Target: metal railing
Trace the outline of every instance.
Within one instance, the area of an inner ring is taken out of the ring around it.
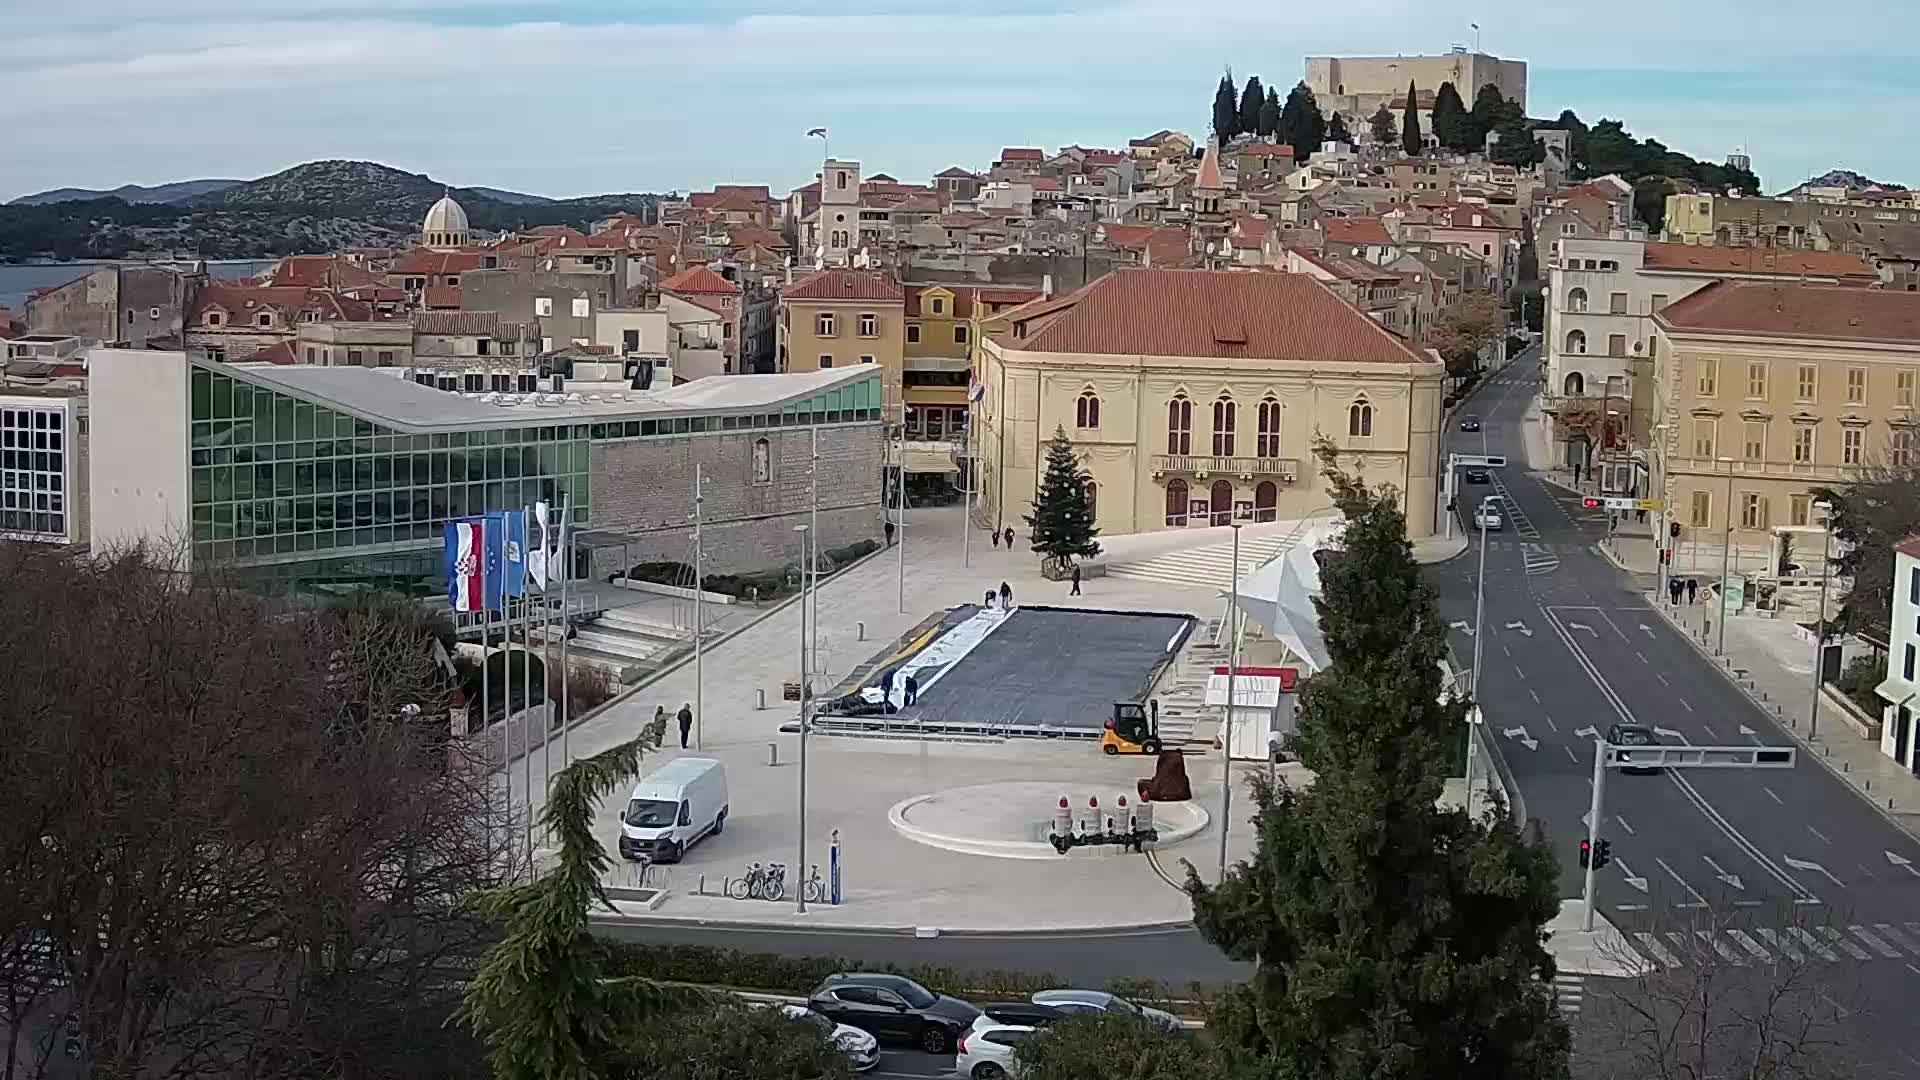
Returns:
[[[1248,456],[1152,455],[1151,460],[1153,470],[1157,472],[1182,472],[1196,475],[1218,473],[1249,476],[1276,476],[1287,482],[1295,482],[1299,473],[1299,460],[1286,458]]]

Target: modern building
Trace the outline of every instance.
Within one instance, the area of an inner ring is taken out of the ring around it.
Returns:
[[[1917,389],[1920,385],[1920,294],[1811,284],[1720,281],[1665,306],[1652,316],[1652,489],[1682,530],[1674,566],[1681,571],[1691,558],[1711,559],[1716,573],[1721,545],[1730,546],[1735,569],[1761,570],[1774,550],[1774,528],[1811,525],[1812,487],[1848,483],[1877,461],[1900,465],[1914,461]]]
[[[1903,540],[1894,546],[1895,566],[1888,638],[1889,644],[1887,677],[1875,690],[1884,701],[1881,751],[1916,775],[1920,775],[1920,728],[1914,721],[1920,714],[1920,535]]]
[[[777,333],[780,367],[785,372],[804,372],[873,364],[883,373],[886,406],[896,409],[902,402],[902,376],[905,336],[905,292],[898,282],[884,272],[827,268],[788,285],[782,292]]]
[[[717,572],[781,565],[799,553],[793,526],[807,522],[817,478],[820,543],[828,549],[876,536],[881,522],[881,382],[877,368],[705,380],[668,389],[633,391],[622,380],[572,385],[566,394],[462,394],[422,386],[404,369],[221,364],[177,353],[98,350],[93,354],[89,408],[98,421],[88,466],[93,490],[102,495],[87,532],[97,550],[142,540],[185,544],[192,565],[224,565],[265,588],[311,596],[376,584],[429,595],[440,590],[441,529],[451,519],[567,497],[588,542],[575,573],[602,576],[630,561],[683,560],[688,556],[694,472],[699,466],[708,480],[703,538],[707,565]]]
[[[56,387],[36,388],[10,386],[0,389],[0,539],[62,544],[84,542],[88,535],[88,405],[85,390]]]
[[[1451,82],[1469,108],[1483,85],[1497,86],[1504,98],[1526,108],[1528,87],[1527,64],[1524,60],[1508,60],[1456,46],[1445,54],[1356,57],[1306,57],[1304,79],[1324,114],[1343,113],[1350,128],[1358,132],[1379,106],[1403,97],[1410,83],[1422,91],[1433,92],[1443,82]]]
[[[1308,275],[1230,271],[1129,269],[1115,272],[1072,294],[1033,302],[995,317],[1006,328],[991,334],[981,347],[982,399],[975,406],[975,440],[981,460],[981,504],[995,524],[1016,520],[1030,505],[1044,467],[1045,445],[1058,430],[1070,436],[1091,480],[1097,525],[1108,535],[1228,523],[1238,514],[1251,521],[1304,517],[1330,509],[1313,457],[1316,438],[1331,438],[1345,467],[1372,483],[1390,483],[1403,494],[1413,537],[1429,536],[1438,524],[1436,499],[1444,369],[1437,355],[1407,343]]]

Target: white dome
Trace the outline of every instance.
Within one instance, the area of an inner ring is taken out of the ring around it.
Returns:
[[[427,211],[422,230],[425,233],[466,233],[469,229],[468,218],[463,208],[449,196],[444,196]]]

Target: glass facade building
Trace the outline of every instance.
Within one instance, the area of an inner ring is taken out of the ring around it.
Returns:
[[[7,396],[0,410],[0,536],[64,543],[72,538],[68,485],[69,463],[68,412],[64,402],[39,403]]]

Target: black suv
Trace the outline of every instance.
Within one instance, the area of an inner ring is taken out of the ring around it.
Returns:
[[[958,999],[932,992],[914,981],[897,975],[873,973],[843,973],[830,976],[811,992],[807,1006],[835,1021],[865,1030],[880,1040],[911,1043],[932,1054],[951,1053],[958,1038],[966,1032],[981,1014],[979,1008]]]
[[[1613,746],[1627,747],[1658,746],[1659,742],[1654,731],[1643,725],[1616,722],[1608,729],[1606,741]],[[1631,767],[1622,765],[1621,771],[1628,774],[1646,775],[1657,774],[1660,770],[1656,767]],[[1618,754],[1618,760],[1632,760],[1631,750]]]

